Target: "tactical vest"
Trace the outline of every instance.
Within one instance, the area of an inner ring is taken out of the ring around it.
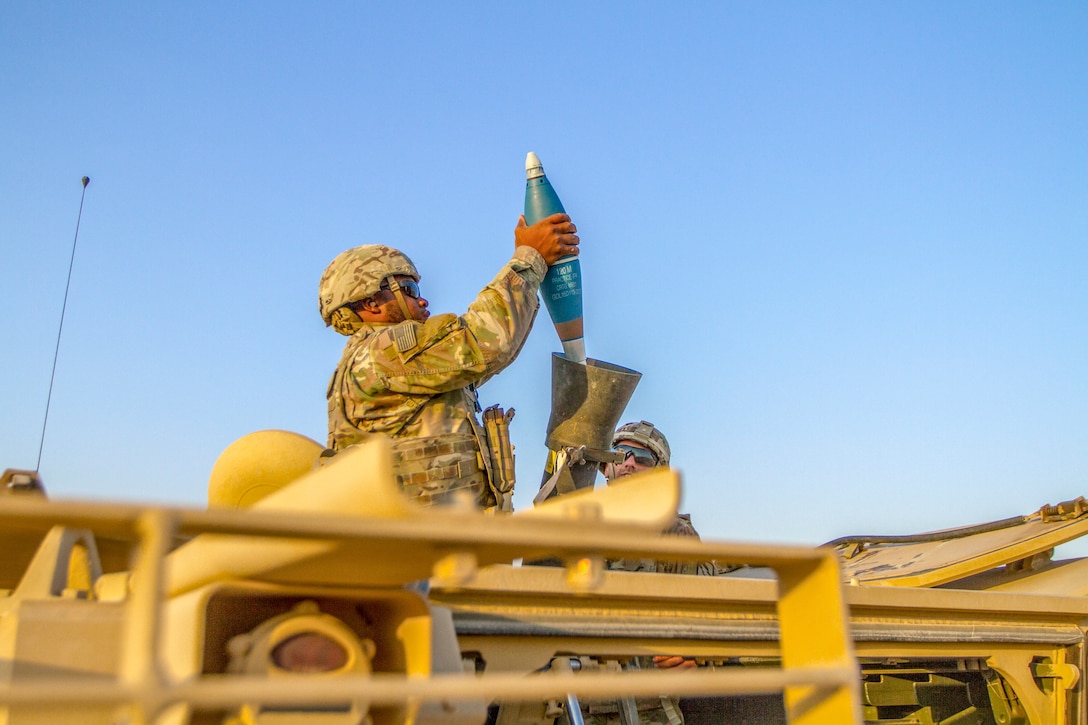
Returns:
[[[469,490],[478,506],[485,508],[495,505],[495,500],[488,482],[488,476],[479,444],[474,436],[459,434],[393,439],[394,472],[403,492],[425,506],[450,503],[458,491]]]
[[[469,489],[478,506],[485,508],[496,505],[495,496],[489,483],[489,462],[486,456],[486,446],[481,445],[484,433],[472,412],[476,405],[475,390],[468,388],[440,396],[463,422],[457,426],[466,432],[453,432],[434,435],[398,435],[403,425],[384,432],[367,431],[353,424],[344,414],[341,390],[344,366],[340,365],[333,374],[328,390],[330,429],[329,448],[322,455],[322,463],[327,462],[337,451],[362,443],[374,436],[386,435],[391,439],[394,459],[393,469],[402,490],[420,504],[426,506],[451,502],[458,491]],[[421,400],[416,416],[432,401]]]

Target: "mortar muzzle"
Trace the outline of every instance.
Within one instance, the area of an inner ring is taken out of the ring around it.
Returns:
[[[591,359],[582,364],[568,359],[560,354],[552,354],[552,408],[547,430],[546,444],[550,451],[549,460],[554,462],[558,458],[557,453],[566,449],[572,453],[555,487],[555,492],[561,494],[593,486],[599,462],[610,460],[611,439],[620,418],[641,377],[641,373],[618,365]],[[544,481],[552,477],[546,470]]]

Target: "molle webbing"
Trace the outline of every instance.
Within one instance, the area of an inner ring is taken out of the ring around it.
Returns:
[[[477,503],[483,506],[494,505],[486,474],[480,463],[478,445],[471,435],[450,434],[450,435],[398,439],[394,441],[394,470],[399,484],[404,493],[424,505],[447,502],[456,491],[464,489],[471,490]]]
[[[479,476],[482,481],[482,471],[477,462],[468,460],[460,460],[446,465],[429,467],[423,470],[412,472],[406,472],[398,469],[397,478],[402,488],[421,485],[433,480],[442,479],[459,479]]]
[[[406,463],[423,459],[431,459],[444,455],[456,453],[476,453],[477,445],[473,436],[452,434],[449,435],[394,439],[394,454],[398,470],[402,469]]]

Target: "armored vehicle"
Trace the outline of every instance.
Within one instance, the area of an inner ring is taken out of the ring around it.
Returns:
[[[658,535],[679,501],[680,474],[660,468],[604,489],[576,491],[514,515],[485,515],[468,505],[424,510],[401,496],[394,481],[388,445],[379,440],[300,476],[296,457],[264,455],[261,450],[306,452],[312,441],[282,432],[266,432],[249,439],[251,457],[223,475],[208,510],[50,501],[33,472],[6,471],[0,501],[4,555],[0,572],[0,723],[580,723],[586,715],[622,723],[642,722],[641,703],[669,697],[689,723],[968,723],[1056,725],[1085,722],[1084,668],[1088,605],[1088,560],[1052,561],[1052,548],[1086,532],[1088,507],[1082,498],[993,524],[911,537],[859,537],[815,548],[712,542]],[[721,577],[610,571],[606,561],[622,557],[727,564]],[[683,656],[698,665],[681,671],[639,669],[650,655]]]

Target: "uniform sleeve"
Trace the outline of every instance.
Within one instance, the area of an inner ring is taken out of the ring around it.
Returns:
[[[481,384],[513,362],[527,338],[539,308],[538,290],[548,269],[543,257],[532,247],[522,246],[516,248],[514,256],[486,288],[482,290],[461,320],[472,332],[479,345],[488,369],[485,375],[477,384]]]
[[[510,260],[478,295],[464,315],[443,314],[434,316],[424,322],[410,321],[384,328],[375,340],[371,360],[377,376],[389,391],[408,394],[440,394],[471,385],[480,385],[505,368],[515,359],[530,331],[539,306],[537,294],[547,268],[543,258],[535,249],[521,245]]]

